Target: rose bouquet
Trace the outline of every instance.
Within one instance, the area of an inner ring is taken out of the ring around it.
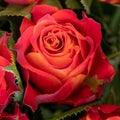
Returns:
[[[111,4],[95,0],[96,1],[76,1],[72,2],[68,0],[23,0],[4,0],[0,2],[0,79],[0,120],[8,119],[15,120],[46,120],[51,119],[56,120],[63,119],[70,120],[68,119],[83,120],[92,119],[96,116],[95,120],[104,119],[111,120],[116,119],[120,119],[119,111],[120,98],[119,89],[120,91],[119,78],[119,48],[120,50],[119,41],[119,24],[120,16],[117,14],[120,12],[119,5]],[[112,14],[108,11],[112,9]],[[113,20],[110,19],[113,15]]]

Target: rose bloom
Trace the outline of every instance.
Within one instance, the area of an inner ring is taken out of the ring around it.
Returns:
[[[27,116],[25,115],[27,114],[22,113],[20,109],[18,104],[16,102],[15,106],[14,113],[12,114],[5,112],[1,113],[0,116],[0,120],[29,120]]]
[[[9,38],[11,35],[9,33],[5,33],[0,39],[0,114],[6,106],[11,100],[10,98],[11,98],[10,96],[16,92],[18,91],[18,89],[16,85],[15,84],[15,78],[13,74],[4,70],[4,68],[10,65],[12,61],[11,60],[11,53],[7,46],[7,42]]]
[[[29,5],[28,4],[41,2],[44,0],[3,0],[6,2],[10,4],[25,5]]]
[[[120,3],[120,0],[100,0],[101,2],[105,2],[113,4],[118,3]]]
[[[17,62],[21,65],[24,78],[27,84],[24,97],[24,104],[29,105],[34,111],[39,103],[46,103],[55,102],[63,104],[68,104],[76,106],[92,101],[100,97],[103,91],[102,85],[108,82],[113,78],[114,74],[114,69],[109,63],[104,54],[100,46],[101,40],[101,29],[100,24],[95,21],[91,18],[88,18],[83,12],[83,17],[80,21],[72,10],[66,9],[59,10],[55,7],[46,5],[36,5],[31,12],[32,18],[31,20],[24,18],[20,27],[21,35],[14,47],[17,53]]]
[[[97,105],[90,107],[92,108],[87,108],[86,111],[87,111],[86,115],[79,119],[82,120],[120,120],[120,106],[113,105],[109,105],[105,104],[106,105]]]

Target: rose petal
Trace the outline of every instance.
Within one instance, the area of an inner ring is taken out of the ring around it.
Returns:
[[[52,94],[46,94],[40,95],[35,98],[35,105],[38,105],[40,103],[55,102],[59,102],[63,100],[67,99],[67,97],[68,97],[74,92],[79,88],[77,87],[80,87],[86,76],[81,74],[77,76],[69,79],[59,90]]]
[[[43,70],[44,71],[52,74],[59,78],[62,78],[60,79],[64,78],[64,74],[61,70],[61,73],[60,71],[56,69],[55,70],[53,66],[49,64],[47,60],[46,60],[42,54],[34,52],[30,52],[32,53],[27,54],[26,58],[31,65],[32,66],[40,70]],[[37,58],[37,63],[36,61]],[[58,62],[60,61],[55,61]],[[62,61],[61,64],[62,66]],[[59,62],[58,64],[60,64]],[[64,63],[63,64],[64,66]]]
[[[107,105],[100,105],[100,110],[104,113],[106,114],[111,113],[118,109],[120,109],[120,106],[118,106],[106,104]]]
[[[61,102],[63,104],[67,104],[71,105],[69,104],[74,105],[74,107],[88,103],[96,99],[98,97],[96,96],[98,95],[94,94],[93,93],[90,88],[90,87],[87,86],[83,87],[82,86],[78,88],[78,90],[67,99],[66,100]]]
[[[28,83],[29,80],[33,80],[35,81],[31,81],[31,82],[33,86],[34,87],[36,88],[33,88],[40,92],[45,93],[43,92],[47,93],[51,93],[57,90],[62,86],[62,82],[60,80],[53,76],[48,74],[49,73],[39,74],[41,72],[35,73],[34,73],[31,71],[30,71],[23,69],[23,74],[26,75],[25,78],[26,82]]]
[[[101,40],[102,36],[101,31],[101,27],[99,23],[95,21],[91,18],[86,17],[85,13],[84,15],[83,13],[83,19],[81,20],[79,20],[73,11],[69,10],[59,10],[59,11],[55,13],[52,15],[58,23],[66,23],[68,22],[72,24],[78,31],[80,33],[84,36],[90,36],[94,41],[96,45],[96,46],[100,45]]]
[[[35,23],[42,17],[47,14],[53,15],[52,14],[58,11],[58,8],[52,6],[46,5],[36,5],[32,10],[31,12],[33,19]]]
[[[64,9],[65,10],[60,10],[55,12],[52,16],[54,17],[57,22],[71,23],[72,23],[72,19],[74,23],[74,20],[78,20],[77,17],[77,16],[72,10]],[[73,24],[72,24],[73,26],[75,25]]]
[[[83,74],[87,75],[88,71],[88,66],[90,58],[90,57],[90,56],[86,58],[88,59],[86,59],[79,65],[75,67],[76,68],[72,70],[68,75],[68,77],[70,77],[75,76],[79,74]]]
[[[91,55],[91,59],[88,67],[88,71],[90,76],[97,75],[98,78],[100,79],[104,79],[104,82],[110,82],[108,81],[112,80],[113,77],[115,73],[114,68],[110,64],[102,51],[102,49],[100,48],[98,48],[95,53],[95,55],[94,53],[92,57]]]
[[[120,116],[112,116],[114,117],[110,117],[105,120],[120,120]]]
[[[22,62],[20,61],[22,60],[23,61],[21,57],[21,55],[24,56],[24,55],[29,47],[30,47],[30,42],[29,41],[33,33],[33,26],[30,27],[26,30],[28,31],[23,32],[22,36],[19,38],[17,42],[14,46],[15,52],[16,50],[18,55],[17,56],[18,61]],[[24,44],[23,45],[23,43],[24,43]],[[19,59],[20,59],[20,60],[19,61]]]
[[[48,78],[47,76],[38,74],[32,72],[28,73],[31,74],[30,77],[31,83],[35,86],[37,90],[39,90],[43,93],[52,93],[56,91],[62,86],[62,82],[58,79],[53,76],[54,77]]]
[[[2,94],[5,94],[1,91],[6,90],[7,85],[6,82],[5,77],[4,79],[5,75],[5,71],[1,70],[0,71],[0,92],[1,90],[0,94],[1,92],[0,97]],[[1,66],[0,68],[2,69]]]
[[[0,106],[1,110],[0,108],[0,114],[9,101],[9,99],[10,95],[11,95],[19,91],[15,83],[15,79],[12,73],[6,72],[4,70],[3,75],[2,73],[3,77],[6,77],[6,80],[4,79],[5,78],[1,79],[6,81],[1,82],[3,83],[1,84],[5,84],[2,86],[2,92],[0,91],[2,94],[0,94]],[[3,87],[7,87],[5,88],[3,90]],[[3,70],[0,69],[0,71],[3,71]],[[0,83],[0,88],[1,86],[1,85]],[[1,72],[0,73],[1,75]]]
[[[60,57],[62,58],[58,57],[53,57],[55,58],[49,57],[48,60],[49,62],[52,66],[51,67],[59,69],[64,68],[62,69],[66,68],[69,64],[70,66],[70,64],[72,61],[73,60],[69,57],[63,56]],[[55,71],[54,70],[54,72],[55,72]]]
[[[23,5],[27,5],[34,2],[34,0],[4,0],[4,1],[9,3],[12,4]]]
[[[79,44],[80,44],[81,52],[82,55],[84,60],[85,60],[85,58],[90,56],[91,53],[92,55],[94,48],[95,50],[94,46],[95,47],[92,39],[88,37],[83,37],[85,38],[80,39]]]
[[[44,37],[42,36],[41,35],[42,31],[44,30],[44,28],[48,27],[48,26],[56,24],[55,20],[49,15],[45,15],[43,18],[39,19],[38,23],[36,23],[38,24],[34,26],[32,34],[30,40],[31,43],[33,48],[36,50],[34,51],[40,52],[39,43],[41,44],[42,40],[42,38],[41,37]],[[45,20],[42,20],[43,19]],[[40,36],[40,39],[39,38]]]
[[[9,96],[16,92],[19,92],[19,90],[16,85],[15,83],[15,79],[13,75],[14,74],[12,74],[8,72],[6,72],[5,75],[8,88],[6,88],[4,94],[0,95],[0,104],[6,104],[7,100],[8,100]]]
[[[20,26],[20,32],[21,34],[29,27],[33,25],[34,25],[34,23],[26,18],[23,18],[22,22]]]
[[[100,44],[102,39],[101,27],[100,23],[99,23],[95,21],[91,18],[88,18],[84,12],[83,14],[83,19],[82,19],[80,24],[82,25],[80,27],[82,28],[83,34],[84,32],[86,36],[87,35],[91,37],[94,41],[96,45],[97,48]]]
[[[40,95],[40,92],[39,92],[32,87],[31,86],[29,83],[28,81],[25,92],[24,97],[23,103],[30,107],[34,112],[37,108],[34,103],[35,102],[33,102],[36,96]]]
[[[5,58],[0,56],[0,66],[5,67],[9,66],[10,64],[10,62],[6,59]]]
[[[0,38],[0,56],[2,56],[7,59],[7,60],[11,62],[11,55],[10,51],[7,46],[8,39],[10,38],[11,34],[12,33],[7,33],[7,32],[1,37]]]

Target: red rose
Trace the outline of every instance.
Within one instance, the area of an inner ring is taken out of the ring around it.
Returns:
[[[118,3],[120,3],[120,0],[100,0],[101,2],[105,2],[113,4]]]
[[[15,105],[14,114],[12,114],[4,112],[0,114],[0,120],[29,120],[27,116],[26,115],[26,114],[21,113],[21,111],[18,104],[16,103]]]
[[[23,5],[27,5],[33,3],[42,2],[44,0],[3,0],[6,2],[12,4]]]
[[[45,5],[36,5],[31,12],[33,19],[30,21],[26,18],[23,19],[20,30],[21,30],[21,36],[18,40],[15,46],[15,49],[17,53],[17,59],[18,63],[22,66],[23,70],[23,74],[27,84],[26,91],[25,89],[24,103],[29,106],[30,106],[34,111],[39,103],[55,102],[65,104],[71,104],[77,106],[82,104],[87,103],[96,99],[99,98],[103,90],[101,85],[108,82],[113,78],[114,74],[114,70],[112,66],[108,62],[100,46],[101,40],[101,29],[100,24],[96,22],[92,19],[83,14],[83,19],[79,20],[76,15],[72,10],[64,9],[59,11],[56,7]]]
[[[12,73],[4,71],[4,68],[10,65],[11,63],[11,53],[7,46],[7,41],[10,36],[10,34],[6,33],[0,38],[0,114],[5,107],[6,106],[10,99],[10,95],[11,95],[16,92],[18,91],[18,89],[16,85],[15,84],[15,78]]]
[[[110,105],[94,105],[96,106],[92,106],[92,107],[85,110],[87,111],[86,115],[79,119],[82,120],[120,120],[120,106]]]

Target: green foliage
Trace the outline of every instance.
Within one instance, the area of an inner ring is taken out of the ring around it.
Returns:
[[[71,109],[70,110],[59,115],[54,117],[55,118],[49,119],[52,120],[63,120],[69,118],[69,120],[71,116],[76,116],[76,118],[78,114],[82,114],[82,113],[85,108],[90,106],[92,104],[87,104],[89,105],[84,105]]]
[[[3,21],[4,26],[6,26],[6,31],[11,32],[12,32],[13,36],[13,38],[16,42],[17,40],[20,35],[20,33],[19,28],[22,20],[22,16],[10,16],[6,15],[4,16],[0,16],[0,21]],[[3,26],[0,27],[2,28]],[[3,28],[3,29],[4,29],[5,28]]]
[[[32,9],[33,5],[26,6],[12,5],[8,5],[4,10],[0,11],[0,16],[28,16],[29,13],[30,15],[30,10]]]
[[[119,93],[120,89],[120,83],[119,85],[120,81],[120,75],[119,70],[118,70],[114,79],[112,82],[112,90],[113,98],[112,96],[113,102],[113,104],[120,105],[120,91]],[[110,103],[112,103],[111,100]],[[119,60],[119,62],[120,62],[120,61]]]
[[[19,16],[8,16],[7,18],[10,24],[10,26],[13,36],[13,38],[16,42],[18,38],[20,36],[20,32],[19,29],[22,19],[22,17],[21,16],[17,17]]]
[[[2,37],[4,33],[4,31],[0,30],[0,37]]]
[[[54,6],[60,8],[58,9],[62,9],[62,5],[60,4],[59,0],[46,0],[41,4],[46,4]]]
[[[9,48],[11,51],[12,55],[11,60],[12,58],[12,62],[11,65],[5,68],[4,70],[8,71],[9,72],[13,73],[16,78],[16,83],[20,91],[20,92],[14,94],[14,101],[16,101],[21,102],[23,97],[23,93],[24,89],[23,91],[22,81],[18,70],[16,64],[16,58],[15,53],[13,49],[14,43],[15,43],[13,39],[11,38],[10,37],[8,44]]]
[[[32,120],[43,120],[43,117],[41,113],[41,110],[38,108],[35,112],[33,116]]]
[[[80,3],[84,6],[84,10],[89,14],[90,14],[90,8],[92,4],[92,2],[95,0],[80,0]]]
[[[82,8],[82,6],[78,0],[74,0],[74,2],[71,2],[71,0],[66,0],[65,3],[67,7],[67,8],[74,9],[78,9]]]

